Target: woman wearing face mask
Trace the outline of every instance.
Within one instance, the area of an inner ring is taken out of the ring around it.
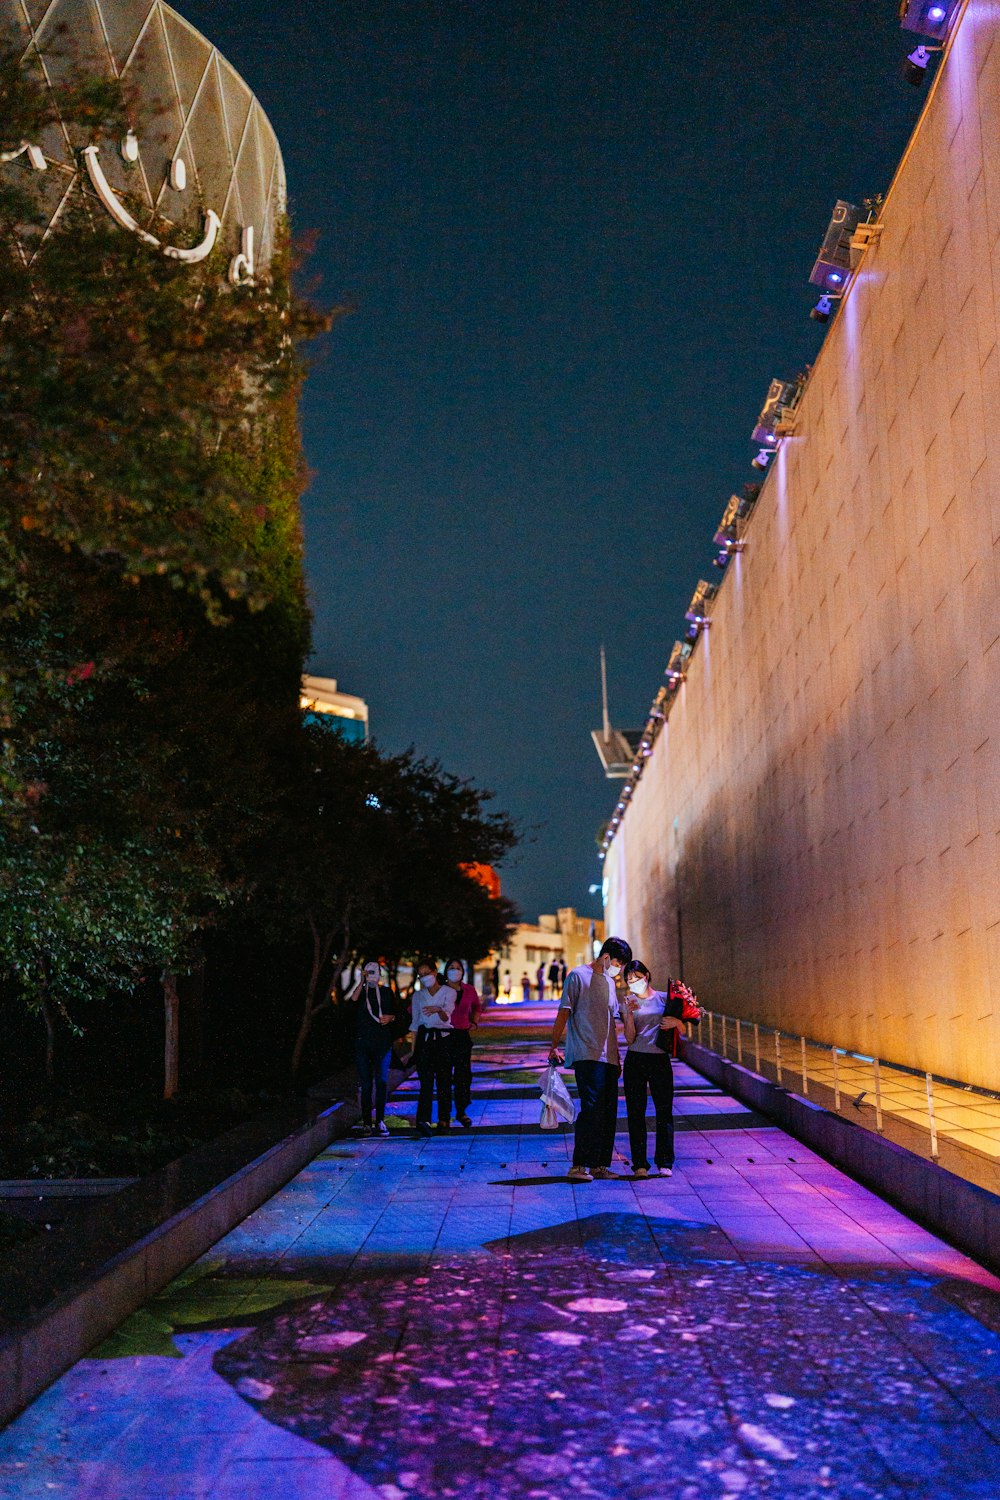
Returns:
[[[606,940],[597,958],[569,971],[553,1030],[549,1062],[562,1062],[559,1045],[566,1035],[565,1062],[573,1066],[581,1106],[575,1125],[573,1164],[568,1176],[572,1182],[588,1182],[595,1178],[615,1177],[611,1167],[617,1123],[619,1058],[616,1023],[619,1013],[615,981],[632,957],[631,948],[623,939],[613,937]]]
[[[471,1100],[472,1076],[472,1030],[478,1023],[483,1003],[473,984],[465,982],[462,960],[453,959],[446,964],[445,975],[448,986],[456,991],[457,999],[451,1016],[452,1036],[454,1107],[456,1120],[466,1129],[471,1128],[472,1121],[468,1111]]]
[[[388,1136],[388,1129],[384,1121],[394,1019],[392,990],[380,983],[381,967],[375,960],[364,963],[361,977],[347,999],[355,1005],[356,1023],[355,1059],[360,1081],[362,1121],[359,1128],[362,1134],[372,1134],[372,1095],[374,1084],[375,1102],[374,1133]]]
[[[658,1044],[658,1037],[672,1030],[683,1030],[683,1001],[668,992],[658,992],[652,988],[650,970],[636,959],[626,965],[624,975],[628,996],[622,1014],[627,1050],[623,1072],[633,1175],[641,1179],[650,1176],[650,1166],[647,1156],[647,1128],[646,1119],[647,1089],[653,1100],[656,1123],[656,1139],[653,1174],[671,1175],[674,1163],[674,1128],[672,1114],[674,1088],[671,1057]]]
[[[455,988],[440,984],[436,966],[428,961],[418,964],[418,987],[414,992],[412,1003],[412,1028],[415,1040],[416,1067],[420,1083],[415,1130],[425,1136],[431,1135],[431,1117],[435,1088],[438,1107],[437,1130],[446,1132],[450,1126],[454,1064],[452,1050],[452,1032],[451,1019],[457,998]]]

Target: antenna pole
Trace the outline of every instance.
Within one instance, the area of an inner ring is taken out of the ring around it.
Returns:
[[[605,648],[602,642],[600,650],[602,693],[603,727],[603,737],[606,743],[611,737],[611,728],[608,709],[607,680]]]

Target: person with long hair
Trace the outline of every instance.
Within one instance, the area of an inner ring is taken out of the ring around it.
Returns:
[[[653,1174],[671,1175],[674,1167],[673,1073],[671,1056],[677,1033],[683,1029],[683,996],[690,993],[685,986],[668,982],[667,991],[657,991],[652,986],[650,969],[635,958],[625,965],[623,977],[628,994],[621,1011],[627,1049],[623,1069],[623,1076],[633,1176],[641,1179]],[[653,1099],[656,1132],[653,1168],[649,1164],[646,1112],[648,1095]]]
[[[449,959],[444,967],[447,986],[455,990],[457,997],[451,1016],[452,1033],[451,1038],[453,1062],[453,1103],[456,1120],[465,1129],[471,1128],[472,1122],[468,1112],[471,1102],[472,1078],[472,1030],[477,1026],[483,1003],[474,985],[465,981],[464,965],[460,959]]]

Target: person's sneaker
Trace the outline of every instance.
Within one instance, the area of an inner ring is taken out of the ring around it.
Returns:
[[[415,1126],[417,1134],[424,1137],[428,1137],[432,1135],[432,1128],[429,1122],[421,1121],[417,1121]]]
[[[463,1128],[468,1129],[472,1127],[472,1120],[465,1112],[456,1116],[456,1120]]]
[[[601,1166],[592,1169],[592,1177],[595,1179],[617,1179],[618,1175],[609,1168]]]
[[[572,1166],[567,1174],[568,1178],[571,1182],[588,1182],[594,1180],[591,1171],[585,1166]]]
[[[450,1128],[450,1120],[448,1121],[439,1121],[436,1126],[437,1131],[442,1132],[447,1132]]]
[[[353,1134],[364,1137],[371,1135],[372,1131],[371,1125],[360,1120],[353,1128]]]
[[[668,1177],[673,1176],[673,1169],[670,1167],[659,1167],[656,1169],[658,1175]]]
[[[648,1178],[650,1174],[649,1169],[644,1167],[633,1168],[633,1178],[640,1179]]]
[[[390,1134],[389,1128],[384,1120],[380,1120],[375,1127],[375,1134],[384,1137]]]

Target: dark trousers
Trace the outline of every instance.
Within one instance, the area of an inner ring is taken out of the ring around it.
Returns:
[[[674,1164],[674,1125],[672,1115],[674,1084],[671,1059],[665,1052],[643,1053],[629,1050],[626,1055],[623,1073],[631,1156],[633,1169],[648,1168],[646,1107],[647,1103],[647,1089],[653,1100],[656,1123],[655,1164],[661,1168],[672,1168]]]
[[[454,1066],[453,1086],[454,1090],[454,1107],[457,1117],[467,1113],[471,1101],[472,1079],[472,1039],[470,1030],[454,1029],[451,1034],[452,1050]]]
[[[358,1040],[355,1051],[355,1059],[360,1082],[362,1120],[369,1125],[372,1121],[372,1096],[374,1085],[375,1103],[375,1119],[377,1123],[384,1119],[386,1105],[388,1076],[391,1057],[391,1045],[386,1046],[382,1038],[371,1041]]]
[[[418,1039],[417,1071],[420,1084],[417,1111],[417,1122],[430,1124],[434,1094],[436,1088],[438,1108],[438,1124],[443,1125],[450,1122],[452,1102],[454,1061],[452,1047],[452,1031],[421,1027],[422,1034]]]
[[[617,1117],[619,1067],[605,1062],[582,1060],[575,1063],[574,1070],[580,1106],[575,1125],[573,1166],[610,1167],[613,1155]]]

